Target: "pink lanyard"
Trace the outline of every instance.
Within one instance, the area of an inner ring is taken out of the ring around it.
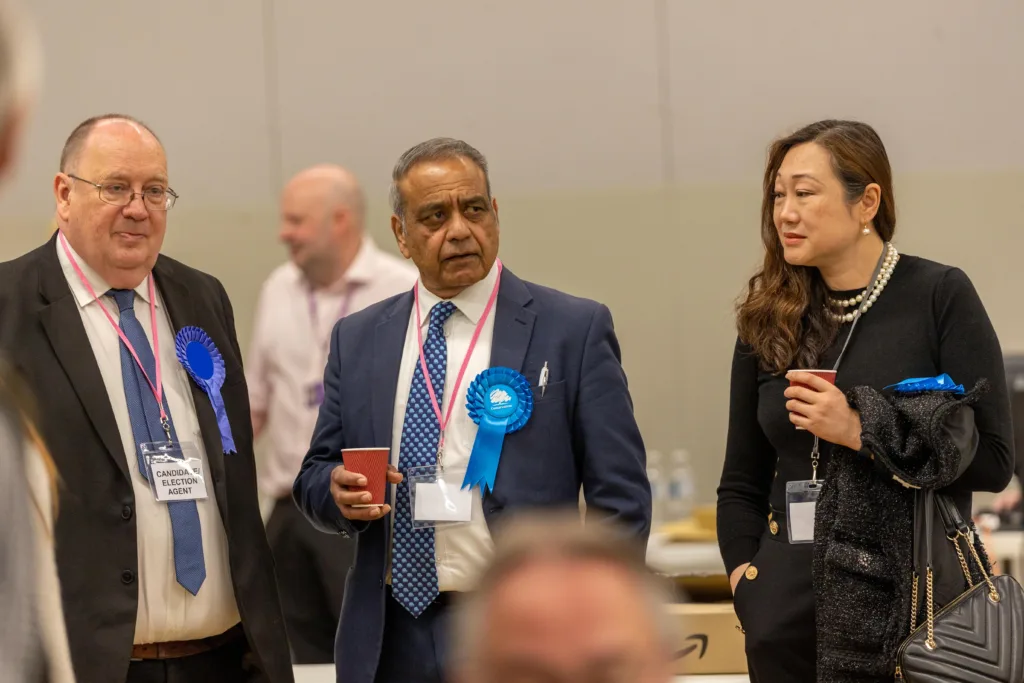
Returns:
[[[102,303],[69,248],[65,237],[61,231],[59,237],[64,251],[81,282],[100,307],[107,319],[118,334],[122,343],[126,346],[141,370],[155,396],[160,412],[161,425],[170,441],[170,426],[164,407],[162,397],[162,378],[155,308],[155,291],[152,273],[148,276],[148,288],[151,319],[151,327],[155,365],[155,383],[150,378],[131,343],[107,309]]]
[[[357,286],[353,283],[349,283],[346,287],[346,292],[341,303],[338,316],[334,322],[343,318],[348,314],[352,298],[355,290]],[[312,329],[315,336],[319,335],[320,331],[318,325],[317,305],[314,292],[310,288],[309,295],[309,307]],[[321,347],[325,349],[330,345],[330,335],[328,334],[326,342],[320,340]]]
[[[424,352],[423,343],[419,293],[419,281],[414,288],[416,315],[416,325],[420,365],[422,370],[434,412],[440,427],[440,435],[438,448],[439,454],[443,449],[446,427],[450,420],[453,406],[455,405],[459,389],[473,352],[488,316],[495,303],[499,289],[502,266],[500,259],[495,262],[498,269],[496,281],[486,306],[476,326],[451,394],[451,399],[446,413],[442,418],[442,411],[433,387]]]

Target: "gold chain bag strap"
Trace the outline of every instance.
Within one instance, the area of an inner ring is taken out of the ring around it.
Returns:
[[[911,632],[897,652],[896,679],[916,683],[1024,683],[1024,591],[1012,576],[989,576],[973,542],[971,530],[950,498],[929,489],[916,492],[922,499],[915,509],[915,516],[921,516],[925,533],[915,536],[915,543],[924,542],[925,567],[919,567],[916,547],[912,597]],[[936,578],[933,561],[932,530],[936,503],[947,540],[953,545],[968,588],[939,610],[935,610],[934,589]],[[920,580],[924,577],[926,616],[925,623],[916,625]],[[975,583],[971,573],[969,557],[964,553],[965,546],[984,580]]]

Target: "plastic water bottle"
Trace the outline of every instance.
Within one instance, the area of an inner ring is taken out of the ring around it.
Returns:
[[[664,512],[667,500],[668,487],[667,478],[665,474],[660,451],[647,451],[647,473],[651,489],[652,499],[652,526],[655,530],[664,520]]]
[[[668,520],[676,520],[688,518],[692,514],[695,500],[695,481],[688,451],[684,449],[677,449],[672,452],[667,470],[668,495],[663,513]]]

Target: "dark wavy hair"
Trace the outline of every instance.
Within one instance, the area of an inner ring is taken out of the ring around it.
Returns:
[[[747,291],[737,307],[737,326],[740,339],[751,347],[765,370],[780,374],[793,366],[814,367],[835,339],[839,324],[826,314],[827,288],[817,267],[789,265],[786,261],[773,219],[775,178],[786,155],[793,147],[807,143],[817,143],[830,153],[834,173],[844,187],[847,201],[852,204],[860,199],[869,184],[876,183],[881,187],[880,205],[873,225],[883,241],[891,241],[896,229],[896,209],[890,163],[882,141],[872,126],[856,121],[824,120],[806,126],[770,145],[764,174],[761,219],[761,235],[765,250],[763,265],[748,281]]]

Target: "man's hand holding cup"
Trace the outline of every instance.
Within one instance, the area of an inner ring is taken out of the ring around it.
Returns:
[[[399,484],[403,479],[403,475],[393,466],[389,464],[389,448],[362,448],[360,449],[342,449],[343,465],[336,466],[331,474],[331,494],[343,517],[352,521],[371,521],[382,518],[390,512],[391,506],[385,503],[385,492],[387,484]]]

